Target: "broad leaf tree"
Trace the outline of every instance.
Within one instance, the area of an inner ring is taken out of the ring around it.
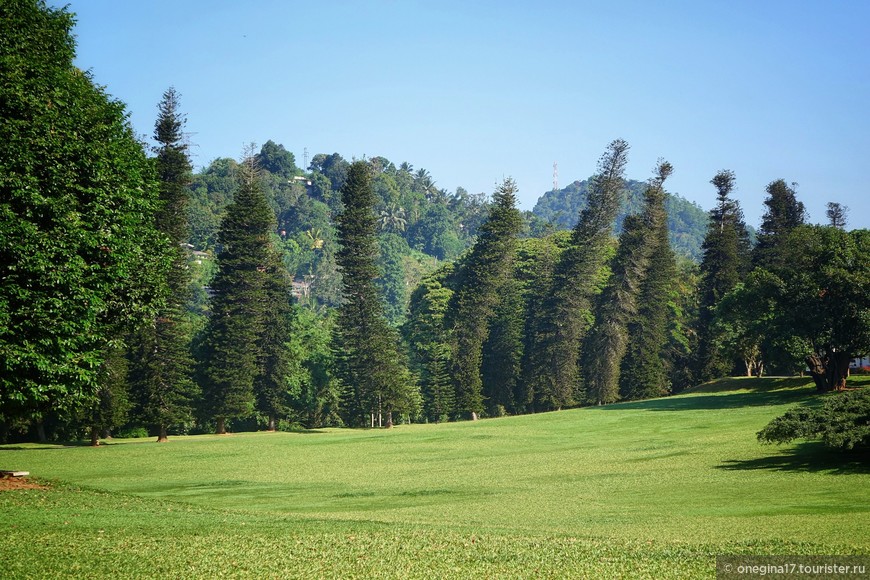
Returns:
[[[62,415],[93,400],[100,385],[100,372],[107,354],[129,328],[151,317],[164,296],[160,283],[168,266],[165,239],[153,226],[159,199],[152,169],[129,124],[123,103],[113,100],[74,64],[73,17],[64,9],[55,10],[36,0],[14,0],[0,4],[3,36],[0,46],[0,111],[0,351],[0,413],[4,420],[38,419],[50,409]]]

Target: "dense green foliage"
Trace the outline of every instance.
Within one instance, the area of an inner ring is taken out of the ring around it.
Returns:
[[[155,140],[159,145],[156,151],[155,164],[159,186],[161,204],[155,218],[157,229],[167,237],[166,251],[173,259],[165,281],[167,296],[166,304],[157,315],[135,335],[132,342],[135,349],[130,379],[139,418],[148,424],[157,427],[159,441],[166,441],[168,427],[191,421],[194,402],[199,390],[192,378],[194,364],[190,349],[191,332],[185,311],[190,295],[191,276],[189,271],[187,253],[183,246],[188,238],[187,214],[188,186],[191,169],[183,134],[184,119],[179,110],[179,94],[172,87],[164,93],[155,127]]]
[[[825,401],[821,407],[800,407],[790,410],[770,423],[758,433],[758,439],[763,442],[772,443],[787,443],[797,439],[821,439],[827,447],[848,450],[870,448],[870,389],[865,388],[855,391],[833,395]]]
[[[269,207],[259,185],[253,158],[249,157],[242,166],[242,182],[222,221],[219,237],[221,248],[218,258],[218,271],[211,286],[215,294],[211,301],[211,313],[205,339],[206,347],[202,373],[206,418],[216,420],[218,433],[225,433],[226,419],[251,417],[254,409],[254,385],[261,371],[261,354],[256,347],[262,340],[268,314],[264,298],[266,286],[273,283],[275,270],[269,234],[274,226],[274,214]]]
[[[589,401],[599,404],[611,403],[619,399],[621,366],[628,346],[629,323],[636,322],[642,325],[644,321],[637,321],[637,302],[650,268],[650,258],[655,247],[650,241],[665,223],[664,198],[663,184],[674,168],[668,163],[660,162],[647,188],[642,213],[625,217],[617,248],[611,267],[611,275],[596,308],[596,323],[585,350],[586,358],[584,366],[585,396]]]
[[[726,293],[736,286],[748,272],[750,264],[750,243],[739,202],[729,197],[734,188],[736,177],[732,171],[722,170],[715,175],[711,181],[717,191],[717,205],[710,212],[710,221],[703,245],[703,257],[701,263],[699,326],[699,346],[695,363],[698,379],[707,380],[729,374],[733,367],[733,361],[725,358],[717,347],[714,320],[714,309]]]
[[[336,260],[341,270],[344,301],[338,309],[338,317],[333,339],[338,376],[343,381],[346,392],[344,412],[344,422],[353,425],[362,425],[386,414],[387,426],[392,426],[394,412],[412,414],[417,412],[419,395],[399,351],[396,331],[388,326],[375,282],[379,275],[376,260],[378,253],[376,218],[374,212],[375,200],[369,165],[361,161],[352,164],[345,174],[341,194],[343,209],[337,218],[340,247]]]
[[[625,141],[617,140],[610,144],[599,162],[599,172],[592,181],[588,207],[581,212],[579,221],[572,232],[570,243],[554,266],[551,279],[544,282],[550,289],[537,312],[538,317],[530,322],[535,336],[531,342],[528,389],[533,393],[532,399],[537,410],[550,410],[572,405],[582,400],[579,362],[583,340],[591,323],[593,296],[598,288],[599,271],[606,265],[607,250],[623,186],[623,177],[629,146]]]
[[[153,171],[128,122],[123,104],[113,100],[74,64],[73,18],[66,11],[48,8],[43,2],[16,0],[0,5],[3,28],[0,57],[3,80],[0,84],[0,321],[0,410],[4,424],[41,419],[50,412],[60,415],[93,401],[100,386],[101,367],[123,329],[149,317],[164,297],[159,285],[168,263],[163,236],[156,231],[152,216],[158,206]]]
[[[456,411],[476,419],[484,406],[481,371],[483,348],[489,334],[490,326],[504,297],[503,292],[509,286],[517,236],[521,226],[521,218],[516,206],[516,183],[509,178],[496,188],[488,218],[480,228],[478,239],[467,257],[448,311],[449,320],[448,325],[452,327],[452,345],[453,373],[456,389]]]

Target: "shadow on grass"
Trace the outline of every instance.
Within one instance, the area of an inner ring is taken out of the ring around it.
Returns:
[[[821,442],[814,441],[801,443],[770,456],[746,460],[728,460],[717,467],[718,469],[740,471],[764,470],[790,472],[822,472],[840,475],[851,474],[870,474],[870,450],[865,449],[861,450],[844,451],[827,447]]]
[[[712,394],[677,396],[642,401],[619,403],[597,407],[601,410],[624,410],[629,409],[659,411],[716,410],[788,404],[801,402],[812,396],[815,391],[808,389],[780,390],[723,393],[718,395]]]

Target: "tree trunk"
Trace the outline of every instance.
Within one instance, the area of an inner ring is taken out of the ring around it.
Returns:
[[[386,428],[388,428],[388,429],[393,427],[393,424],[392,411],[388,411],[387,414]]]
[[[161,424],[159,428],[159,433],[157,441],[157,443],[163,443],[168,442],[168,438],[166,426],[162,424]]]
[[[275,432],[277,430],[276,427],[276,418],[273,416],[269,416],[268,421],[267,431],[271,432]]]
[[[817,392],[825,392],[828,390],[825,378],[825,364],[822,358],[818,354],[814,353],[806,357],[805,361],[809,370],[809,374],[813,378]]]
[[[223,435],[226,435],[225,417],[218,417],[216,421],[217,421],[216,428],[216,434]]]
[[[96,426],[92,426],[90,430],[90,444],[92,447],[96,447],[100,445],[99,438],[99,431]]]
[[[815,383],[818,392],[827,392],[835,390],[840,391],[845,390],[848,375],[850,358],[848,353],[843,351],[834,351],[823,356],[814,353],[806,358],[810,373]]]
[[[841,391],[845,390],[849,371],[849,364],[850,358],[847,352],[840,351],[836,351],[831,354],[828,366],[828,380],[829,390]]]

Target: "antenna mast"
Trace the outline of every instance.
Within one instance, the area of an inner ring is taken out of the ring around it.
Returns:
[[[308,152],[307,147],[305,147],[303,153],[303,161],[304,165],[303,167],[303,171],[308,171],[308,165],[309,167],[308,158]]]
[[[559,191],[558,184],[558,163],[554,161],[553,166],[553,191],[555,192]]]

